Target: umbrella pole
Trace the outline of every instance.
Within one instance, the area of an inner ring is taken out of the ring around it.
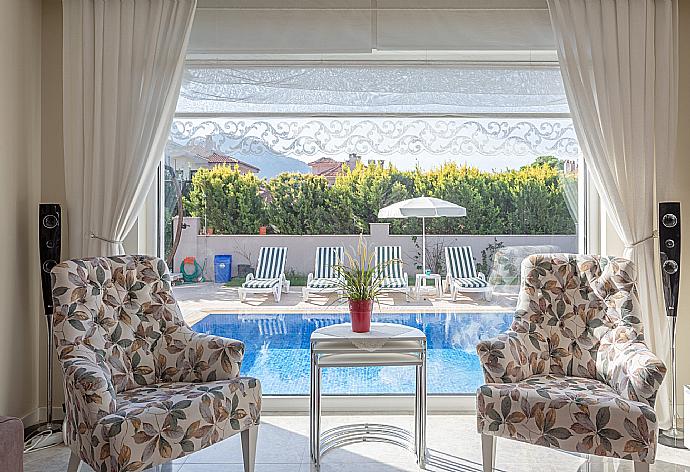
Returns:
[[[422,217],[423,241],[423,246],[422,250],[423,260],[423,269],[422,267],[424,274],[426,271],[426,248],[425,227],[425,219],[426,218]]]

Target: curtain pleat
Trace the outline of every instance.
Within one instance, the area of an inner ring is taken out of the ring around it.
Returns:
[[[677,55],[677,4],[675,0],[548,0],[553,29],[567,97],[578,139],[591,177],[601,197],[611,222],[625,245],[624,256],[635,263],[638,271],[638,287],[647,344],[661,358],[667,360],[669,350],[666,319],[661,297],[657,239],[653,237],[656,224],[656,208],[658,201],[669,198],[669,171],[674,168],[677,121],[678,66]],[[669,382],[664,382],[658,396],[657,410],[661,427],[669,426]]]
[[[134,225],[153,181],[163,153],[179,92],[186,50],[197,0],[63,0],[63,101],[65,173],[70,258],[123,253],[122,241]]]

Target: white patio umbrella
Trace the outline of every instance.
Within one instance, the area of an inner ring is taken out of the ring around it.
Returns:
[[[418,197],[399,202],[380,209],[378,213],[378,218],[404,218],[417,217],[422,218],[422,225],[423,247],[422,251],[423,259],[423,270],[426,271],[426,255],[425,218],[447,217],[457,217],[466,216],[466,209],[454,203],[431,197]]]

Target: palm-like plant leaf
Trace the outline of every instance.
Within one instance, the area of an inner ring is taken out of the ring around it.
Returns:
[[[380,294],[383,281],[383,267],[399,261],[396,259],[389,260],[382,264],[376,264],[374,255],[369,249],[361,235],[356,249],[351,253],[347,252],[345,255],[346,263],[337,264],[333,266],[338,278],[337,286],[341,289],[343,295],[340,299],[357,300],[373,300],[377,301]]]

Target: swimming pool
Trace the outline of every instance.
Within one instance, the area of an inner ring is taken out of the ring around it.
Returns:
[[[238,339],[247,345],[241,374],[261,379],[264,395],[309,395],[309,343],[311,332],[320,327],[349,321],[349,314],[210,314],[192,326],[195,331]],[[512,313],[409,313],[405,314],[374,314],[373,321],[398,323],[418,328],[426,334],[428,345],[428,373],[427,382],[429,394],[454,394],[473,393],[483,382],[483,376],[475,349],[478,340],[492,337],[507,330],[512,322]],[[322,393],[340,395],[363,394],[375,395],[414,393],[414,369],[407,367],[368,367],[353,368],[323,369]]]

